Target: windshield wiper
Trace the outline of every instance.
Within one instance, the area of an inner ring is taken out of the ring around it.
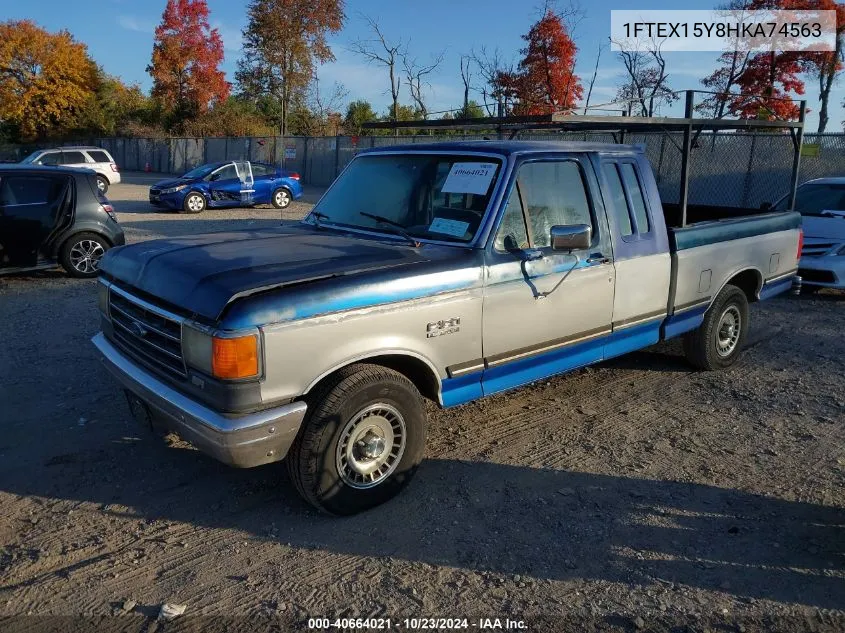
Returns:
[[[380,224],[384,224],[393,227],[395,233],[403,237],[416,248],[420,247],[421,243],[406,231],[403,225],[382,216],[377,215],[364,212],[359,212],[360,215],[373,219]]]

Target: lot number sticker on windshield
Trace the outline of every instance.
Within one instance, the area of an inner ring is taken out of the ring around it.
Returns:
[[[496,171],[496,165],[491,163],[469,162],[460,162],[453,165],[442,188],[442,193],[466,193],[482,195],[486,194],[490,183]]]
[[[462,237],[465,233],[470,223],[466,222],[441,218],[434,218],[428,230],[431,232],[443,234],[458,237]]]

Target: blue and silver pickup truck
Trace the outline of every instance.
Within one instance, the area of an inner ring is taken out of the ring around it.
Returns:
[[[331,514],[352,514],[386,501],[406,485],[423,459],[426,430],[423,397],[448,408],[680,336],[690,363],[704,370],[722,369],[735,362],[749,328],[749,304],[789,290],[796,273],[801,232],[800,214],[690,206],[687,226],[679,227],[679,205],[662,205],[651,167],[640,149],[624,145],[492,141],[421,144],[367,150],[355,157],[305,219],[266,230],[246,230],[149,241],[110,250],[102,261],[98,296],[103,330],[92,339],[107,366],[123,386],[137,418],[175,431],[200,449],[233,466],[250,467],[286,459],[294,484],[305,499]]]

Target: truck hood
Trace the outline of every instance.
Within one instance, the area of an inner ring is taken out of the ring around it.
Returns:
[[[845,240],[845,218],[841,217],[807,216],[802,216],[802,227],[806,238],[837,240]]]
[[[153,240],[109,250],[101,261],[100,268],[107,276],[193,314],[212,320],[218,319],[229,302],[237,298],[288,285],[310,283],[333,277],[429,261],[430,257],[423,254],[425,250],[444,250],[438,247],[417,249],[399,242],[392,242],[317,229],[300,223],[267,230],[222,232],[178,238]]]

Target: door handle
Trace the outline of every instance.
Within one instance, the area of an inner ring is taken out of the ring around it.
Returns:
[[[597,265],[606,264],[610,262],[609,258],[599,253],[592,254],[586,259],[586,263],[592,265]]]

